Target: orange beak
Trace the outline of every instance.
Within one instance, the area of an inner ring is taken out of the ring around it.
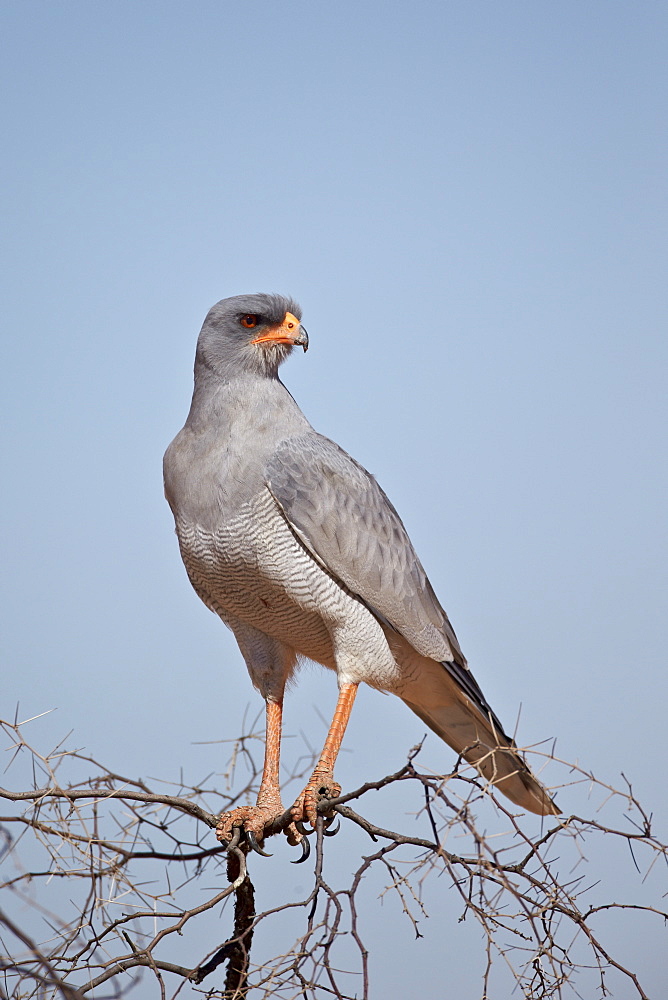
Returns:
[[[297,318],[292,313],[287,312],[281,324],[267,328],[262,335],[251,341],[252,344],[272,343],[277,344],[287,344],[293,346],[303,346],[305,353],[308,348],[308,334]]]

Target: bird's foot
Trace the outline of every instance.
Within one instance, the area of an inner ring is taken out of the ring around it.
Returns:
[[[303,791],[298,797],[290,811],[296,824],[308,821],[314,829],[318,818],[317,806],[321,800],[337,798],[341,793],[341,787],[334,779],[331,771],[320,771],[316,770]],[[326,826],[330,825],[334,817],[332,813],[326,821]]]
[[[264,839],[264,830],[282,811],[282,807],[276,808],[268,806],[259,806],[242,806],[221,814],[216,830],[217,839],[226,845],[232,840],[234,827],[238,827],[246,834],[250,833],[258,843]]]
[[[267,857],[271,856],[261,848],[264,837],[264,831],[273,824],[285,811],[281,802],[271,805],[242,806],[221,814],[216,830],[216,837],[225,848],[232,841],[235,828],[239,828],[241,835],[255,852]],[[297,863],[305,861],[309,854],[308,842],[293,822],[284,831],[291,846],[302,845],[302,856]]]

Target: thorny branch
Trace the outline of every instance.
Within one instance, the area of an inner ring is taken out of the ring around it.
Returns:
[[[610,994],[609,977],[617,974],[625,995],[649,1000],[639,976],[614,955],[600,933],[596,918],[609,911],[622,912],[630,922],[639,912],[664,922],[668,915],[658,904],[590,897],[595,875],[561,873],[561,857],[585,868],[585,852],[603,841],[626,845],[633,869],[656,881],[665,878],[668,847],[654,834],[651,817],[636,799],[628,781],[620,791],[596,781],[590,774],[551,758],[553,768],[567,771],[569,783],[584,782],[623,811],[626,825],[576,815],[547,819],[538,835],[527,834],[527,823],[460,764],[450,775],[439,776],[416,764],[420,748],[414,748],[400,769],[318,806],[322,814],[335,809],[344,825],[335,845],[329,848],[323,821],[317,822],[312,883],[304,898],[282,898],[257,913],[255,888],[247,869],[248,846],[236,835],[226,851],[216,843],[213,832],[219,811],[251,799],[260,775],[249,747],[255,733],[238,738],[223,782],[239,790],[185,785],[168,794],[117,774],[73,750],[41,753],[24,739],[24,725],[0,721],[20,787],[0,789],[0,798],[8,804],[0,820],[3,904],[0,915],[0,997],[77,1000],[124,995],[144,976],[143,997],[204,996],[229,1000],[246,997],[369,998],[371,989],[370,954],[366,943],[373,918],[368,893],[370,875],[384,876],[381,897],[394,896],[408,918],[412,937],[421,938],[427,883],[445,873],[441,891],[460,898],[462,920],[473,917],[482,929],[483,997],[489,996],[494,975],[527,999]],[[384,828],[356,810],[378,802],[370,793],[400,787],[414,808],[409,832]],[[352,874],[337,874],[339,887],[323,877],[325,854],[360,836],[373,846],[369,854],[362,853]],[[286,810],[266,836],[282,833],[292,818]],[[286,865],[279,853],[273,862],[258,862],[255,881],[263,880],[263,865]],[[85,765],[87,777],[79,782],[61,775]],[[247,777],[240,780],[239,763],[247,765]],[[658,887],[652,899],[661,900],[666,887]],[[270,941],[283,942],[273,955]]]

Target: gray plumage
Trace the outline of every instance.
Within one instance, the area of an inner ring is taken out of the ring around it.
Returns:
[[[194,396],[186,424],[167,450],[164,463],[166,495],[173,512],[183,560],[193,586],[204,602],[233,630],[255,685],[265,698],[280,698],[300,654],[337,671],[340,682],[365,683],[400,696],[418,716],[519,806],[541,814],[558,811],[513,746],[470,671],[449,620],[440,605],[398,514],[374,478],[333,442],[314,431],[278,377],[278,367],[297,343],[305,347],[308,341],[301,325],[291,342],[254,342],[281,324],[286,316],[302,319],[297,303],[280,296],[246,295],[220,301],[207,315],[197,346]]]

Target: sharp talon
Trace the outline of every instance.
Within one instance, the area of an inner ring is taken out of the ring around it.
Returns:
[[[268,858],[274,855],[268,853],[261,849],[257,841],[255,834],[251,831],[247,830],[246,833],[246,839],[249,845],[253,851],[262,856]]]
[[[223,850],[228,851],[238,846],[240,835],[240,831],[238,827],[234,827],[232,830],[232,836],[231,841],[221,837],[217,837]]]
[[[291,861],[291,863],[296,864],[302,863],[306,861],[310,854],[310,843],[306,836],[301,839],[300,845],[302,849],[302,855],[299,859]]]
[[[339,817],[333,817],[324,822],[323,827],[323,835],[329,837],[335,836],[339,831],[341,826]],[[337,819],[337,824],[335,828],[330,828],[332,823],[333,823],[334,819]]]
[[[312,830],[307,830],[304,824],[301,820],[297,820],[294,824],[299,833],[304,837],[310,836],[314,831]]]

